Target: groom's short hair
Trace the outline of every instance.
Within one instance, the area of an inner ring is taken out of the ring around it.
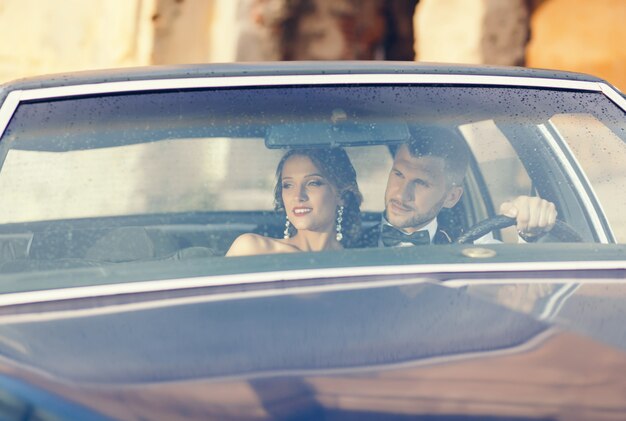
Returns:
[[[448,181],[452,184],[461,185],[466,174],[470,158],[470,152],[465,140],[457,128],[452,128],[441,126],[414,126],[410,130],[411,139],[406,143],[410,154],[414,157],[430,156],[444,159],[446,174]]]

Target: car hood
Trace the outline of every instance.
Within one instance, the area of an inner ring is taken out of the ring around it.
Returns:
[[[598,284],[494,281],[488,283],[455,281],[448,286],[423,280],[403,280],[395,284],[353,285],[347,288],[316,287],[201,296],[120,304],[69,306],[2,316],[0,328],[0,372],[8,378],[34,386],[116,419],[134,419],[138,414],[148,419],[203,419],[311,416],[403,415],[516,416],[535,418],[567,413],[573,408],[593,419],[626,414],[626,382],[621,374],[626,373],[624,287],[620,282],[602,282]]]

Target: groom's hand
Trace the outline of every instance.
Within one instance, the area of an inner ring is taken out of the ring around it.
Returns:
[[[533,237],[544,234],[552,229],[556,220],[557,212],[554,204],[538,197],[524,196],[519,196],[513,200],[502,203],[500,207],[500,214],[516,219],[516,227],[520,235]]]

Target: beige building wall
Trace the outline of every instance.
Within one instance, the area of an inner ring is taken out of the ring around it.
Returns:
[[[156,0],[155,12],[152,17],[152,22],[154,26],[153,47],[150,64],[174,64],[187,63],[230,62],[235,60],[235,49],[237,38],[237,24],[236,13],[239,1],[233,0],[187,0],[183,1],[163,0]]]
[[[1,0],[0,5],[0,83],[19,78],[42,74],[157,64],[199,63],[221,61],[234,61],[235,56],[237,0],[108,0],[104,1],[88,0]]]
[[[96,1],[74,0],[47,1],[33,0],[3,0],[0,4],[0,43],[0,82],[31,75],[110,67],[131,66],[149,64],[153,39],[153,28],[150,20],[154,9],[154,0],[118,0]]]
[[[479,45],[481,17],[483,13],[482,0],[421,0],[417,6],[414,18],[416,59],[419,61],[461,63],[481,63],[482,59]]]
[[[524,61],[525,46],[528,39],[528,10],[524,0],[421,0],[417,5],[414,17],[415,45],[416,57],[417,61],[503,65],[522,65]]]

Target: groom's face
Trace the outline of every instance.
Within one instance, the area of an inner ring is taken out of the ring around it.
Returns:
[[[453,207],[461,197],[462,191],[461,187],[451,184],[446,176],[445,163],[443,158],[431,156],[422,156],[416,157],[411,155],[407,145],[401,145],[396,153],[389,176],[385,194],[385,210],[388,223],[407,232],[412,232],[422,228],[435,217],[443,207]]]

